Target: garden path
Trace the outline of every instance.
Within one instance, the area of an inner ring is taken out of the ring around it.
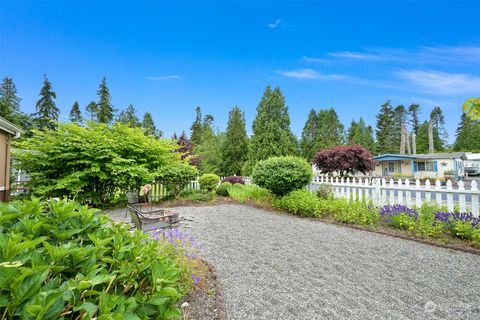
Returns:
[[[229,204],[209,207],[182,207],[174,208],[181,216],[194,218],[185,230],[204,246],[204,256],[215,265],[224,286],[225,307],[228,320],[318,319],[480,319],[480,256],[431,246],[411,241],[295,217],[291,215],[270,212],[247,206]]]

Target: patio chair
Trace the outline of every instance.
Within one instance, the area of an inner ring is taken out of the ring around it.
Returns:
[[[150,205],[150,210],[151,210],[153,206],[151,194],[151,190],[149,190],[147,194],[140,198],[138,193],[136,192],[127,192],[125,193],[127,200],[127,206],[129,205],[134,206],[138,208],[140,208],[146,205],[144,204]],[[126,218],[128,213],[128,209],[127,207],[124,218]]]
[[[137,229],[145,231],[149,231],[153,229],[160,229],[171,228],[177,225],[180,221],[178,213],[170,214],[165,214],[166,212],[164,210],[163,214],[145,214],[138,208],[132,205],[127,205],[127,209],[130,214],[132,222]]]

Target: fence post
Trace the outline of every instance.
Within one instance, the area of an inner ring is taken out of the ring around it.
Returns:
[[[364,184],[365,188],[364,187],[365,203],[369,204],[367,203],[369,203],[371,198],[370,197],[370,189],[369,182],[368,178],[365,178]]]
[[[426,202],[430,204],[431,202],[431,191],[430,193],[431,187],[430,181],[428,178],[425,182],[425,194]]]
[[[391,205],[395,204],[395,192],[394,181],[392,177],[389,182],[389,187],[390,197],[389,204]]]
[[[357,197],[359,202],[360,201],[361,203],[362,199],[362,181],[360,177],[358,180],[358,188],[356,187],[357,183],[356,179],[354,177],[353,179],[353,183],[354,187],[352,191],[353,198],[352,196],[353,201],[356,201],[357,199]],[[358,193],[358,197],[357,196],[357,191]]]
[[[420,180],[418,179],[416,179],[416,183],[415,187],[416,189],[415,194],[415,198],[416,208],[418,209],[420,208],[422,204],[421,195],[421,191]]]
[[[441,182],[438,180],[436,180],[435,185],[435,191],[436,205],[438,206],[442,206],[442,197],[441,186]]]
[[[411,193],[410,182],[408,178],[405,180],[406,194],[406,205],[407,207],[411,207],[412,206]]]
[[[344,179],[345,178],[341,177],[340,182],[340,197],[344,198],[343,197],[345,196],[344,183]]]
[[[397,182],[398,185],[397,190],[398,190],[397,193],[398,197],[397,202],[398,204],[403,205],[403,188],[402,183],[403,183],[401,179],[399,178]]]
[[[464,183],[461,179],[458,183],[458,187],[459,195],[458,193],[459,201],[459,205],[460,213],[465,213],[467,212],[466,205],[466,197],[464,192],[461,191],[465,191],[464,184]]]
[[[447,205],[449,212],[454,212],[453,195],[453,191],[452,193],[453,187],[452,189],[452,184],[451,180],[448,180],[446,184],[447,196]]]
[[[474,179],[471,184],[471,191],[476,192],[471,194],[472,208],[472,212],[473,216],[478,217],[479,215],[479,197],[477,183]]]
[[[350,187],[351,187],[350,183],[350,179],[348,176],[346,179],[346,198],[349,203],[351,201],[350,194]]]
[[[382,206],[386,205],[386,200],[387,194],[386,196],[387,191],[386,180],[384,177],[381,181],[381,197],[380,201],[381,205]]]

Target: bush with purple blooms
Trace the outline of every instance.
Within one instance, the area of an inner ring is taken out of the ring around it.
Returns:
[[[221,181],[222,184],[228,182],[232,184],[245,184],[245,182],[242,176],[226,176],[228,177],[224,177]]]
[[[455,237],[462,238],[470,240],[475,239],[476,234],[480,234],[480,217],[474,217],[472,213],[445,212],[439,211],[435,213],[434,222],[435,225],[441,224],[442,228],[450,235]]]
[[[405,206],[396,204],[397,205],[388,205],[381,207],[379,212],[382,220],[386,224],[395,228],[409,230],[414,230],[418,216],[418,212]]]
[[[198,286],[205,284],[205,278],[206,270],[204,265],[199,257],[202,249],[202,246],[195,241],[193,237],[177,228],[174,228],[170,230],[157,229],[157,230],[152,229],[151,239],[161,241],[164,245],[160,247],[162,251],[160,253],[169,257],[176,261],[181,271],[181,283],[185,283],[187,288],[192,285]]]

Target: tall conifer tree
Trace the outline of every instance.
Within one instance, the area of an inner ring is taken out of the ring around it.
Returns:
[[[152,116],[150,112],[146,112],[144,115],[143,120],[141,124],[141,127],[146,135],[149,135],[154,137],[159,138],[162,136],[162,131],[159,131],[156,127]]]
[[[48,129],[55,130],[57,126],[56,123],[58,121],[59,111],[55,104],[54,99],[56,99],[56,93],[52,90],[52,86],[46,75],[44,75],[44,80],[43,85],[40,92],[40,98],[37,102],[36,107],[36,113],[34,114],[35,120],[36,125],[42,130]]]
[[[117,121],[131,127],[140,127],[141,125],[140,121],[136,115],[136,111],[133,105],[129,103],[129,105],[126,109],[121,111],[118,117]]]
[[[336,112],[334,108],[319,110],[317,121],[317,130],[316,137],[315,152],[320,150],[329,148],[333,146],[342,145],[344,142],[344,127],[341,123]]]
[[[83,117],[82,119],[80,107],[77,101],[76,100],[71,109],[69,117],[70,121],[75,123],[80,124],[83,122]]]
[[[391,105],[390,101],[386,101],[381,107],[379,112],[376,116],[376,140],[377,152],[382,154],[389,153],[398,153],[400,146],[395,144],[395,130],[396,128],[394,122],[395,116],[393,108]]]
[[[21,99],[17,95],[17,90],[15,84],[11,78],[5,77],[2,82],[0,89],[0,116],[10,121],[14,120],[16,114],[20,112],[20,103]]]
[[[246,124],[244,114],[236,105],[230,112],[225,137],[221,151],[222,157],[222,175],[228,176],[236,174],[236,175],[240,175],[243,166],[247,159],[248,149],[248,138],[246,130]]]
[[[310,162],[313,158],[313,157],[318,150],[315,148],[317,140],[317,127],[318,119],[316,111],[312,108],[309,113],[302,132],[300,143],[300,148],[302,156]]]
[[[202,115],[200,106],[195,107],[195,119],[190,129],[191,130],[190,141],[193,146],[198,145],[201,143],[202,137],[202,126],[203,128],[202,119]]]
[[[97,104],[97,118],[98,122],[103,123],[107,123],[107,124],[111,123],[114,117],[114,113],[115,111],[111,103],[111,99],[110,92],[107,86],[106,79],[104,76],[98,90],[97,94],[99,98],[99,102]]]
[[[419,125],[420,127],[420,122],[419,117],[421,112],[420,109],[420,105],[418,104],[412,103],[408,108],[408,121],[411,127],[411,131],[416,134],[418,133]]]
[[[465,114],[467,113],[462,113],[461,120],[456,131],[456,138],[453,147],[454,151],[473,152],[480,152],[480,120],[473,119]]]

